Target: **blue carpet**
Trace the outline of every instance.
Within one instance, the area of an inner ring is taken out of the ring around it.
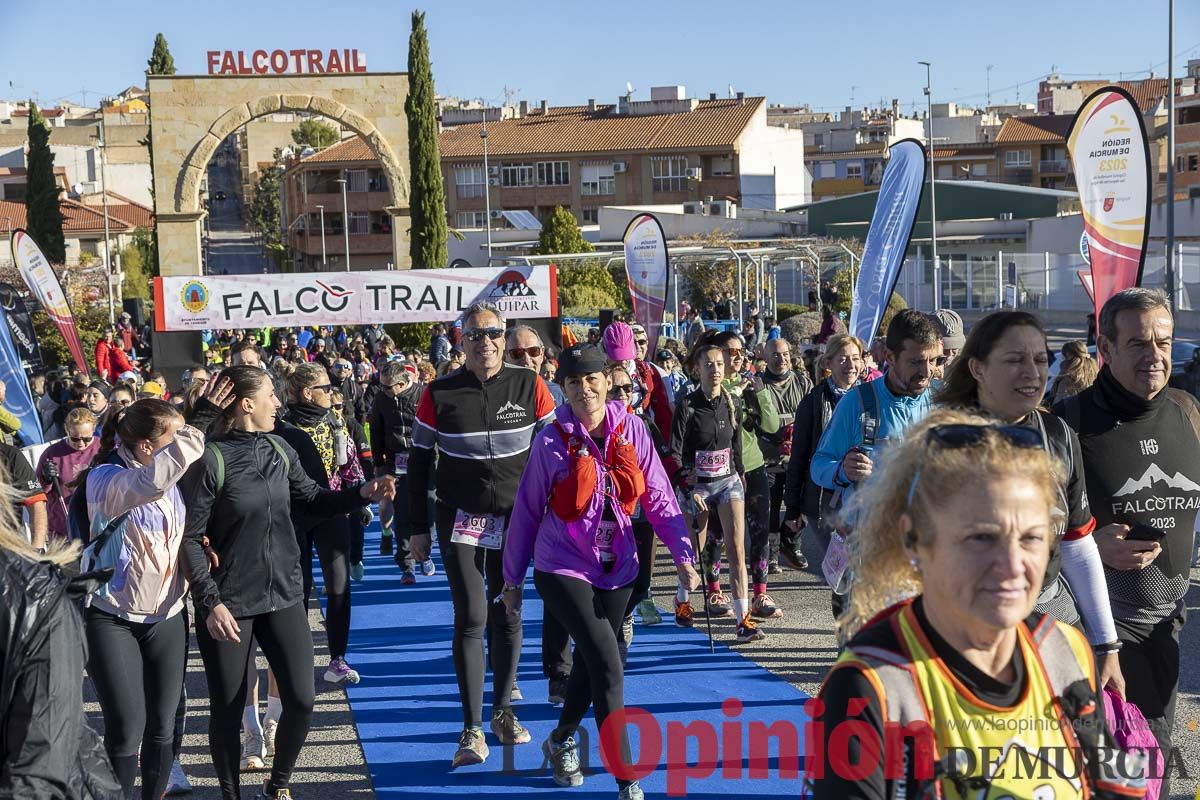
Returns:
[[[594,721],[590,714],[584,723],[588,744],[583,787],[564,789],[554,784],[539,745],[557,723],[559,709],[547,703],[540,656],[542,605],[529,580],[524,601],[524,638],[518,679],[526,700],[514,705],[520,719],[534,737],[530,744],[504,748],[487,732],[491,754],[486,764],[450,771],[449,764],[463,723],[451,655],[452,609],[448,586],[435,551],[439,574],[402,587],[393,560],[378,555],[379,528],[376,522],[366,534],[366,579],[353,585],[353,619],[348,660],[362,674],[362,682],[347,692],[373,782],[379,798],[432,794],[449,796],[559,793],[574,798],[616,797],[615,781],[602,765]],[[671,779],[672,796],[731,797],[748,792],[758,800],[798,797],[801,783],[794,773],[781,776],[780,748],[786,773],[790,755],[802,752],[805,694],[720,642],[732,640],[731,620],[713,623],[719,642],[711,655],[701,613],[693,630],[677,628],[665,613],[662,625],[636,626],[626,674],[625,702],[653,714],[652,734],[640,735],[635,725],[629,728],[635,762],[647,765],[641,784],[648,796],[665,797]],[[485,728],[491,705],[490,673],[484,697]],[[721,704],[734,697],[743,705],[740,711]],[[700,739],[706,739],[704,764],[699,764]],[[784,735],[767,739],[764,725]],[[755,753],[755,773],[751,777],[749,752]],[[651,748],[639,757],[642,740]]]

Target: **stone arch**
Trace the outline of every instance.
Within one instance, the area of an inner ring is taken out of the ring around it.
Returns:
[[[378,159],[387,178],[392,209],[408,208],[409,194],[408,178],[389,142],[370,120],[336,100],[318,95],[296,94],[268,94],[251,101],[232,106],[218,116],[188,154],[178,173],[173,200],[173,211],[178,214],[200,214],[199,189],[208,164],[219,145],[232,133],[255,118],[278,112],[299,112],[316,114],[337,122],[360,135]]]

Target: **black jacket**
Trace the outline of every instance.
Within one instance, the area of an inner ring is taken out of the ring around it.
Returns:
[[[415,381],[400,396],[394,396],[390,390],[381,390],[375,394],[370,412],[370,448],[376,472],[382,475],[392,473],[394,455],[409,451],[413,445],[413,437],[418,404],[425,388],[423,383]]]
[[[819,515],[821,487],[812,480],[810,472],[810,463],[840,397],[831,390],[828,380],[824,380],[805,396],[795,411],[791,452],[787,467],[784,499],[786,507],[785,519],[792,520],[804,515],[815,520]]]
[[[34,563],[0,549],[0,753],[0,800],[120,800],[123,796],[104,752],[99,736],[88,727],[84,713],[81,676],[86,662],[86,647],[82,619],[67,595],[69,581],[58,568],[46,563]]]
[[[302,600],[300,552],[292,519],[293,505],[307,517],[327,517],[351,512],[366,505],[356,485],[337,492],[322,488],[307,475],[300,455],[288,443],[277,440],[289,458],[287,466],[265,434],[234,430],[212,440],[223,456],[225,477],[222,491],[217,495],[217,461],[210,451],[190,469],[181,486],[188,508],[182,551],[192,585],[193,596],[199,616],[222,602],[235,617],[245,617],[286,608]],[[210,572],[202,538],[207,537],[220,562],[216,570]]]
[[[695,472],[695,457],[697,451],[729,448],[732,452],[732,469],[737,475],[744,472],[743,463],[742,440],[739,429],[743,419],[743,408],[740,398],[723,391],[717,397],[715,401],[708,398],[702,388],[697,388],[678,401],[673,418],[670,445],[671,453],[681,466],[681,472]]]

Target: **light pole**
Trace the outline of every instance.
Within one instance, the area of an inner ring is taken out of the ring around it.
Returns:
[[[1174,36],[1174,0],[1169,0],[1168,5],[1168,110],[1166,203],[1164,209],[1166,213],[1166,275],[1167,291],[1170,307],[1174,312],[1176,299],[1175,228],[1174,224],[1175,180],[1175,107],[1173,42]]]
[[[322,252],[322,265],[326,267],[327,263],[326,241],[325,234],[324,205],[319,203],[316,207],[319,209],[320,215],[321,240]]]
[[[108,205],[108,198],[106,186],[106,158],[105,125],[103,107],[101,110],[99,146],[100,166],[104,231],[104,248],[105,268],[108,285],[110,325],[115,325],[116,317],[115,313],[113,264],[111,259]]]
[[[924,93],[927,99],[927,115],[928,129],[927,138],[929,153],[930,170],[931,232],[931,250],[932,254],[934,286],[933,299],[935,310],[941,307],[940,263],[938,258],[937,245],[936,218],[936,166],[934,152],[933,124],[931,94],[931,62],[925,61],[917,62],[926,67],[927,77]]]
[[[347,190],[347,179],[343,177],[336,180],[341,184],[341,190],[343,202],[343,228],[346,268],[346,272],[350,271],[349,225],[348,213]]]
[[[490,222],[491,218],[490,199],[490,178],[488,168],[487,131],[486,124],[487,108],[485,103],[482,112],[482,126],[480,132],[480,137],[482,141],[485,196],[485,221],[487,257],[489,266],[492,255],[492,239]]]

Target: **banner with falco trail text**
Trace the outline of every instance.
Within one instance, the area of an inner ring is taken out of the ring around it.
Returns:
[[[670,265],[665,234],[659,221],[652,214],[640,214],[632,219],[625,231],[623,241],[627,279],[630,290],[635,320],[646,329],[648,340],[647,360],[653,359],[662,326],[668,289],[670,282]]]
[[[926,150],[918,140],[905,139],[890,146],[889,155],[867,237],[854,291],[849,331],[864,342],[870,342],[875,336],[899,276],[920,204],[926,173]]]
[[[1150,216],[1151,190],[1149,149],[1141,112],[1130,94],[1120,87],[1111,86],[1095,91],[1080,107],[1073,122],[1067,144],[1079,193],[1092,280],[1092,298],[1097,316],[1107,300],[1122,290],[1140,285],[1141,281]]]

